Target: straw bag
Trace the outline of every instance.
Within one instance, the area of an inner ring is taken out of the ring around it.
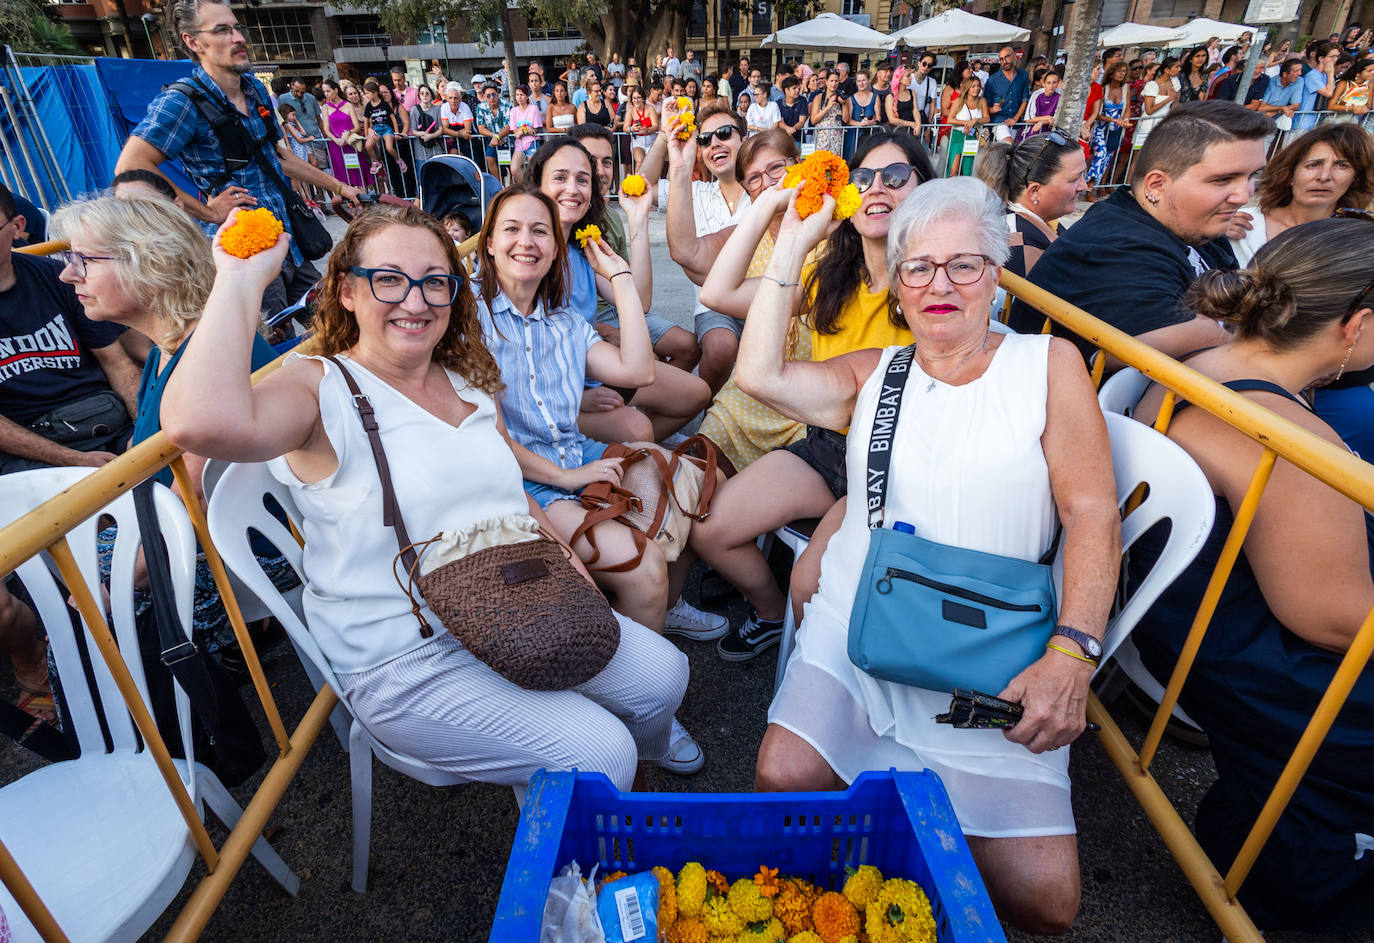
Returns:
[[[651,443],[610,444],[602,458],[623,458],[622,483],[596,482],[585,487],[578,498],[588,513],[571,537],[570,544],[585,535],[593,550],[587,568],[605,572],[624,572],[638,567],[649,539],[658,544],[668,562],[676,561],[686,546],[693,521],[706,520],[716,485],[717,456],[712,442],[698,434],[679,444],[667,457]],[[630,560],[612,566],[594,567],[599,555],[592,528],[604,520],[617,520],[631,528],[637,552]]]
[[[621,628],[604,596],[573,567],[564,546],[541,533],[537,521],[525,514],[512,514],[484,521],[416,543],[410,540],[403,521],[372,406],[342,362],[330,356],[348,386],[369,441],[382,485],[383,524],[394,528],[399,548],[392,565],[398,584],[410,600],[423,637],[434,635],[414,591],[415,587],[446,629],[479,659],[514,684],[530,690],[566,690],[593,678],[609,663],[619,645]],[[404,583],[396,568],[403,566]]]

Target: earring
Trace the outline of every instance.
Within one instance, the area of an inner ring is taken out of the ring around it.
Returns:
[[[1339,380],[1341,377],[1353,353],[1355,343],[1352,343],[1348,348],[1344,358],[1341,363],[1335,378],[1335,380]]]
[[[1038,197],[1034,197],[1032,200],[1033,205],[1038,205],[1038,201],[1039,203]]]
[[[1147,191],[1145,195],[1148,202],[1155,206],[1159,205],[1159,197],[1152,192]]]

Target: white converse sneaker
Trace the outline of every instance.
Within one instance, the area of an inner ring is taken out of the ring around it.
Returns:
[[[697,641],[715,640],[729,632],[729,621],[726,616],[700,610],[689,604],[684,598],[680,598],[676,604],[667,612],[665,619],[664,635],[674,635]]]
[[[669,751],[656,762],[660,768],[679,775],[688,775],[698,772],[704,765],[704,754],[700,746],[674,716],[672,723]]]

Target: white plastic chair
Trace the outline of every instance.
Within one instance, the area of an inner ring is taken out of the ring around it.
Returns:
[[[288,488],[272,477],[265,464],[230,464],[221,474],[207,510],[210,533],[225,564],[282,624],[316,689],[326,683],[337,692],[341,691],[331,668],[301,616],[277,590],[259,566],[250,544],[249,529],[256,530],[280,550],[304,582],[301,563],[303,552],[286,527],[267,511],[263,498],[269,494],[278,501],[298,530],[303,532],[301,516]],[[361,894],[366,891],[372,797],[372,759],[374,755],[389,767],[429,785],[444,786],[473,781],[470,777],[437,770],[421,761],[388,748],[369,733],[340,696],[340,706],[331,717],[350,757],[353,822],[353,889]]]
[[[62,684],[67,722],[72,725],[81,750],[79,759],[47,765],[0,789],[0,836],[68,938],[74,941],[135,940],[149,928],[180,891],[197,855],[190,832],[151,756],[142,744],[116,684],[86,629],[94,688],[88,686],[66,596],[43,556],[34,556],[16,570],[47,633]],[[148,690],[139,653],[132,589],[140,536],[132,495],[125,494],[102,510],[118,523],[110,576],[111,629],[142,699],[148,704]],[[190,635],[196,545],[194,533],[180,499],[158,484],[153,497],[170,560],[176,605],[185,633]],[[173,760],[200,814],[207,807],[229,828],[235,825],[243,812],[214,774],[194,760],[189,703],[179,687],[174,687],[184,752],[193,761]],[[0,475],[0,504],[7,524],[93,472],[90,468],[56,468]],[[98,514],[69,532],[68,543],[92,594],[102,598],[96,544]],[[258,838],[252,853],[280,885],[294,896],[300,882],[266,841]],[[8,915],[16,942],[40,939],[4,886],[0,886],[0,909]],[[103,716],[113,748],[107,747],[99,719]]]
[[[1192,458],[1176,444],[1147,426],[1115,414],[1106,414],[1119,506],[1123,507],[1141,483],[1148,485],[1148,495],[1122,522],[1122,557],[1141,536],[1162,519],[1170,520],[1170,531],[1162,553],[1144,580],[1128,594],[1123,594],[1108,621],[1103,644],[1103,664],[1115,654],[1119,662],[1125,650],[1139,662],[1126,637],[1152,604],[1195,557],[1210,531],[1215,511],[1210,485]],[[789,600],[775,683],[778,687],[796,639]],[[799,555],[807,544],[806,537],[783,527],[774,533]],[[1054,577],[1062,595],[1063,544],[1054,560]]]
[[[1136,406],[1152,382],[1147,376],[1133,368],[1124,368],[1107,380],[1099,392],[1099,404],[1106,415],[1132,416]],[[1133,683],[1156,706],[1163,697],[1165,688],[1144,665],[1134,644],[1128,640],[1116,651],[1115,666],[1118,673]],[[1200,727],[1180,706],[1176,704],[1170,716],[1199,735],[1202,731]],[[1103,682],[1101,693],[1108,701],[1125,689],[1125,683],[1110,677]],[[1213,501],[1212,512],[1207,519],[1209,529],[1214,516],[1215,506]]]

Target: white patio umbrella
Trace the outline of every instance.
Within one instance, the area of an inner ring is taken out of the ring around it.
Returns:
[[[1239,39],[1243,33],[1250,32],[1254,37],[1258,32],[1258,28],[1239,24],[1223,22],[1204,17],[1194,19],[1179,28],[1183,36],[1173,45],[1186,46],[1204,45],[1211,37],[1216,36],[1224,42],[1232,42]]]
[[[838,51],[843,52],[865,52],[891,49],[894,43],[888,35],[853,22],[833,13],[826,12],[806,21],[783,29],[769,35],[762,43],[763,48],[785,48]]]
[[[1029,30],[957,9],[951,9],[889,35],[890,40],[903,42],[908,46],[918,48],[974,46],[1023,41],[1030,37]]]
[[[1129,22],[1125,22],[1101,32],[1097,44],[1098,48],[1116,47],[1165,46],[1185,42],[1185,35],[1183,29]]]

